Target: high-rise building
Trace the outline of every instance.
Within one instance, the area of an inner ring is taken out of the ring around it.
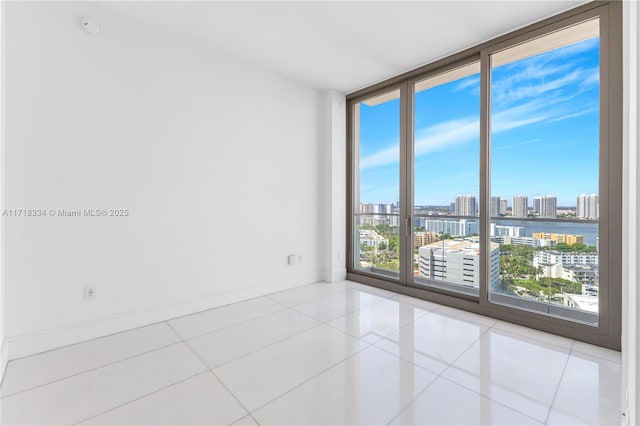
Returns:
[[[577,197],[576,208],[576,217],[586,219],[599,219],[599,196],[593,193],[589,195],[582,194]]]
[[[455,203],[455,216],[475,216],[477,211],[476,206],[476,197],[471,195],[457,195]]]
[[[548,195],[541,197],[539,197],[540,201],[540,208],[538,212],[539,217],[548,218],[556,218],[557,198],[553,195]],[[535,204],[535,197],[534,202]]]
[[[392,226],[399,226],[399,216],[392,215],[395,211],[393,204],[383,203],[360,203],[360,224],[374,226],[384,224]]]
[[[538,215],[542,214],[541,213],[541,210],[542,198],[543,197],[537,196],[533,198],[533,212]]]
[[[507,211],[507,200],[501,198],[500,201],[500,209],[499,211],[501,215],[506,215]]]
[[[500,204],[501,200],[500,197],[494,196],[492,196],[490,200],[490,213],[491,217],[497,217],[501,214],[500,209]]]
[[[528,197],[520,195],[513,196],[512,211],[512,216],[517,217],[526,218],[528,215]]]

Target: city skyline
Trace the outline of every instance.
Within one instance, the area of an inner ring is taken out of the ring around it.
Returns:
[[[578,195],[598,192],[599,38],[593,38],[492,69],[492,172],[491,179],[492,195],[504,198],[515,195],[542,196],[555,193],[559,207],[573,205]],[[476,74],[420,92],[415,95],[415,205],[447,205],[459,194],[479,195],[479,78]],[[371,107],[361,104],[360,159],[360,202],[394,202],[399,198],[399,99]]]
[[[513,201],[509,204],[509,198],[513,199],[519,197],[526,199],[526,208],[534,213],[546,218],[553,218],[554,216],[548,213],[561,208],[574,208],[577,212],[577,216],[583,218],[599,218],[599,197],[597,193],[590,194],[580,194],[576,196],[576,200],[573,204],[561,205],[557,203],[557,197],[553,194],[548,194],[541,196],[515,195],[511,197],[491,196],[490,201],[491,216],[497,216],[501,214],[505,214],[507,209],[513,209]],[[441,205],[415,205],[415,207],[423,207],[427,206],[436,207],[445,207],[449,206],[456,215],[463,216],[473,215],[472,211],[478,211],[479,207],[479,202],[476,196],[469,194],[457,194],[452,202]],[[393,214],[391,206],[398,206],[399,201],[391,203],[386,202],[378,203],[370,203],[360,202],[360,213],[384,213]],[[363,209],[362,206],[389,206],[384,211]]]

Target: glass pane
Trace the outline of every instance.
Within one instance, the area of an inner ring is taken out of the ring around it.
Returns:
[[[598,20],[594,19],[496,53],[491,58],[491,242],[499,246],[498,269],[494,274],[492,259],[490,277],[490,297],[492,301],[593,324],[598,321],[599,256],[598,247],[599,225],[599,141],[600,69]]]
[[[367,99],[355,105],[354,112],[355,168],[356,172],[355,187],[355,204],[357,208],[354,219],[354,264],[356,269],[386,276],[399,277],[400,260],[399,255],[399,227],[400,131],[400,112],[399,89]]]
[[[414,283],[477,294],[480,282],[479,266],[481,253],[479,241],[479,154],[480,64],[476,62],[423,80],[414,85],[414,233]]]

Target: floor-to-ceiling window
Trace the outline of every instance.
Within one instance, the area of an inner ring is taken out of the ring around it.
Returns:
[[[491,268],[500,271],[492,276],[488,286],[491,299],[497,302],[556,314],[594,324],[598,323],[600,281],[598,252],[599,248],[600,165],[600,18],[594,18],[488,54],[490,65],[490,164],[491,212],[490,237],[498,256],[492,259]],[[506,209],[501,213],[496,205],[506,199]]]
[[[358,270],[389,277],[399,277],[400,265],[399,227],[400,217],[399,205],[400,183],[400,89],[393,89],[371,96],[353,104],[353,123],[354,137],[353,142],[354,164],[354,204],[356,208],[353,215],[354,247],[353,253],[354,267]]]
[[[480,61],[474,61],[419,80],[412,84],[414,112],[413,117],[412,157],[413,185],[413,280],[416,284],[436,287],[478,295],[480,280],[479,164],[480,160]]]
[[[382,83],[349,96],[350,184],[349,277],[549,331],[611,347],[619,347],[620,322],[621,172],[620,5],[613,3],[587,5],[406,74],[386,86]]]

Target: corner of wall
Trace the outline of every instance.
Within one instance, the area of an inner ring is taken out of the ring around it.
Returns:
[[[638,40],[640,33],[640,7],[637,2],[625,2],[621,3],[623,8],[623,100],[624,104],[623,149],[623,248],[622,319],[622,357],[621,410],[624,424],[629,425],[640,423],[638,409],[640,405],[640,395],[638,379],[640,368],[639,347],[640,337],[638,310],[640,295],[636,289],[640,272],[637,267],[638,255],[638,242],[637,233],[640,222],[637,193],[640,183],[637,167],[640,162],[640,151],[636,148],[640,134],[640,122],[637,117],[640,112],[640,80],[637,75],[640,70],[640,44]]]
[[[328,91],[326,94],[328,114],[329,120],[325,122],[328,129],[328,136],[326,142],[326,150],[323,167],[325,179],[325,189],[323,205],[325,205],[326,225],[324,251],[325,281],[332,282],[346,279],[346,265],[345,256],[346,234],[345,214],[346,208],[346,113],[345,109],[346,101],[345,95],[336,91]]]

